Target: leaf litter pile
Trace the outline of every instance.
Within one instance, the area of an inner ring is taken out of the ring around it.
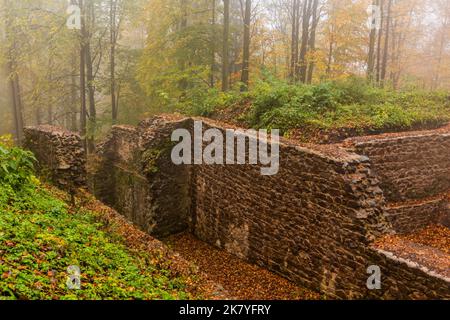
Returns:
[[[158,267],[170,270],[175,276],[183,276],[188,284],[186,290],[194,296],[204,299],[270,300],[318,300],[323,298],[320,294],[299,287],[291,282],[264,269],[247,263],[221,250],[215,248],[197,239],[192,235],[186,233],[175,235],[166,239],[168,246],[164,245],[159,241],[136,228],[117,212],[86,194],[84,206],[90,210],[98,213],[102,220],[109,225],[114,225],[114,231],[124,237],[128,247],[138,250],[142,250],[158,256],[155,260],[162,264]]]
[[[323,298],[320,294],[297,286],[293,283],[260,267],[249,264],[221,250],[215,248],[197,239],[192,234],[185,233],[169,237],[166,241],[173,250],[179,252],[184,258],[193,262],[213,281],[221,284],[224,288],[234,299],[243,300],[318,300]]]
[[[393,235],[385,237],[376,242],[375,247],[382,250],[394,253],[398,257],[417,263],[445,277],[450,278],[450,230],[446,227],[439,225],[432,225],[423,229],[418,232],[406,235]]]

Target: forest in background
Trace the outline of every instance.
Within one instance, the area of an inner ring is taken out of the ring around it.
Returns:
[[[391,125],[406,126],[422,122],[444,122],[450,120],[448,97],[450,82],[450,1],[444,0],[119,0],[1,0],[0,5],[2,24],[0,98],[0,134],[12,133],[20,142],[24,125],[51,124],[78,131],[86,138],[87,149],[92,151],[96,140],[114,123],[134,124],[152,113],[174,111],[203,115],[214,114],[216,107],[251,104],[252,110],[242,116],[249,125],[286,129],[314,124],[325,126],[340,123],[383,127]],[[68,28],[68,20],[76,11],[80,8],[80,28]]]

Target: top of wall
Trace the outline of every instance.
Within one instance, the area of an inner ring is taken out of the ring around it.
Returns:
[[[46,133],[54,135],[72,135],[70,136],[77,135],[77,134],[68,130],[64,129],[60,127],[49,125],[40,125],[36,126],[29,126],[24,128],[24,131],[33,131],[37,132]]]
[[[383,191],[388,202],[403,202],[427,198],[446,194],[450,189],[450,125],[436,130],[384,134],[380,135],[354,138],[346,140],[343,145],[352,151],[369,157],[373,168],[380,180]]]
[[[336,163],[361,163],[370,161],[367,157],[347,150],[341,146],[336,144],[330,145],[319,145],[302,143],[282,137],[280,137],[280,146],[287,148],[293,148],[299,151],[317,156]],[[137,126],[138,130],[145,130],[155,125],[156,124],[189,121],[202,121],[207,126],[224,130],[230,129],[238,131],[247,130],[241,127],[211,119],[202,117],[187,117],[176,114],[162,114],[157,116],[144,120]],[[132,130],[129,126],[118,126],[114,129],[122,132]]]
[[[414,139],[427,137],[440,136],[450,136],[450,124],[449,124],[441,128],[432,130],[414,131],[400,132],[392,133],[388,133],[376,135],[363,136],[350,138],[345,140],[342,144],[343,147],[352,147],[364,144],[370,144],[377,143],[385,141],[397,141]]]

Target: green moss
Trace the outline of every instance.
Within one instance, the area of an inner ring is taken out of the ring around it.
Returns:
[[[142,162],[145,174],[157,174],[160,170],[159,163],[160,159],[170,154],[172,149],[176,144],[170,140],[167,140],[160,143],[157,147],[153,147],[145,151],[142,156]]]

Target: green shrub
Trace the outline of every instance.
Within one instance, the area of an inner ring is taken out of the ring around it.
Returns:
[[[122,238],[115,233],[113,227],[102,221],[97,213],[80,209],[73,212],[63,201],[56,198],[43,188],[33,174],[34,157],[31,153],[2,143],[0,147],[0,300],[7,299],[137,299],[184,299],[190,297],[185,291],[185,282],[160,266],[162,262],[145,252],[129,249]],[[78,266],[81,270],[81,290],[70,290],[67,284],[69,266]]]
[[[422,126],[435,127],[450,121],[450,103],[448,92],[426,92],[417,90],[396,92],[391,90],[373,87],[363,78],[353,77],[340,81],[327,82],[317,85],[294,85],[276,79],[265,71],[264,78],[253,85],[249,93],[241,93],[234,91],[223,93],[215,89],[192,91],[183,101],[178,104],[178,110],[193,115],[212,116],[216,110],[227,108],[241,110],[249,110],[244,114],[236,114],[237,120],[243,120],[248,126],[256,128],[281,129],[284,133],[294,128],[325,129],[354,128],[361,129],[362,133],[365,129],[390,130],[407,130]],[[238,107],[251,105],[250,109]]]
[[[14,189],[19,189],[27,186],[32,183],[35,158],[32,153],[16,147],[9,147],[3,144],[0,144],[0,184],[10,186]]]

